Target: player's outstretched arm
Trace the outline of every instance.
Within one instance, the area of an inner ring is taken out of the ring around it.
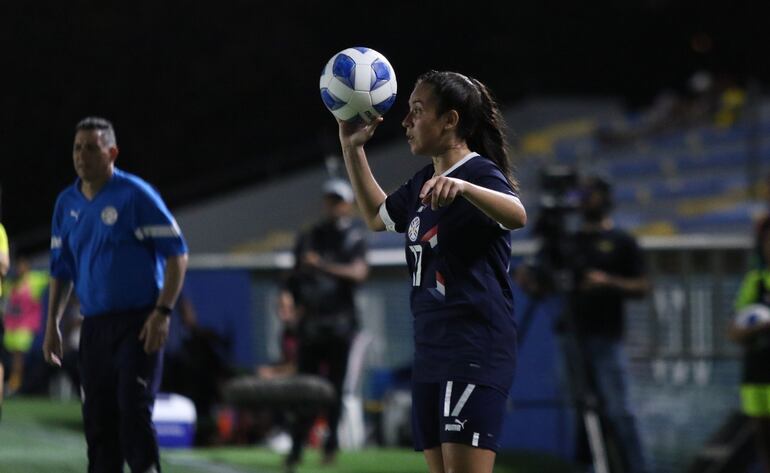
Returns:
[[[476,185],[463,180],[444,176],[437,176],[426,181],[420,192],[420,197],[424,205],[429,205],[434,209],[446,206],[452,203],[456,197],[462,196],[489,217],[497,222],[507,229],[514,230],[522,227],[526,224],[527,218],[526,210],[517,197]]]
[[[367,225],[371,230],[380,231],[385,230],[385,226],[379,215],[379,209],[387,196],[375,179],[369,166],[364,149],[364,145],[372,137],[377,126],[382,122],[383,118],[379,117],[368,124],[353,124],[338,120],[340,141],[347,171],[356,196],[358,206]]]

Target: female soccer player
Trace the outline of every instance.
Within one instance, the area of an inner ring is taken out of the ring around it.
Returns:
[[[405,232],[406,255],[412,279],[411,306],[414,320],[415,358],[413,368],[413,426],[415,450],[423,451],[431,473],[490,473],[493,469],[507,394],[514,378],[516,355],[516,331],[513,311],[512,282],[509,275],[510,231],[526,224],[526,212],[518,197],[507,158],[504,122],[488,90],[481,82],[458,73],[431,71],[420,76],[409,99],[409,112],[403,121],[411,153],[430,157],[433,162],[388,196],[374,179],[363,148],[382,119],[364,125],[339,122],[339,134],[345,162],[363,216],[371,230]]]

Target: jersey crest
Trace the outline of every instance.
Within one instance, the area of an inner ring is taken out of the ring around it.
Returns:
[[[118,218],[118,213],[115,207],[111,206],[107,206],[102,210],[101,215],[101,219],[103,223],[109,226],[114,225]]]
[[[408,229],[408,237],[410,241],[415,242],[418,238],[420,223],[420,219],[417,215],[411,222]]]

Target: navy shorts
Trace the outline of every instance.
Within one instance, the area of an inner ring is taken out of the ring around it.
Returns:
[[[459,382],[448,381],[432,383],[412,382],[412,424],[414,448],[418,451],[438,447],[443,443],[457,443],[490,450],[497,452],[500,446],[500,434],[507,401],[507,395],[492,387]]]

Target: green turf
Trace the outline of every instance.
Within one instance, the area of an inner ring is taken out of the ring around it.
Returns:
[[[59,403],[44,399],[6,399],[0,424],[0,473],[81,473],[86,471],[86,449],[80,418],[80,408],[77,402]],[[282,457],[263,448],[253,447],[220,447],[200,449],[163,450],[163,473],[277,473],[282,471]],[[369,448],[358,452],[341,452],[334,466],[320,467],[317,449],[308,449],[303,463],[297,473],[414,473],[427,471],[421,455],[406,449],[385,449]],[[546,457],[528,454],[507,454],[499,457],[495,473],[565,473],[570,471],[562,462]]]
[[[409,473],[428,472],[422,455],[407,449],[390,449],[368,448],[359,452],[342,452],[333,467],[320,465],[320,456],[317,450],[309,449],[302,464],[298,469],[298,473]],[[196,451],[200,458],[205,458],[215,463],[225,463],[237,466],[251,472],[279,472],[282,458],[263,449],[245,448],[218,448],[216,449],[200,449]],[[559,460],[536,454],[518,453],[500,455],[494,473],[569,473],[573,471]],[[247,468],[257,468],[252,470]]]

